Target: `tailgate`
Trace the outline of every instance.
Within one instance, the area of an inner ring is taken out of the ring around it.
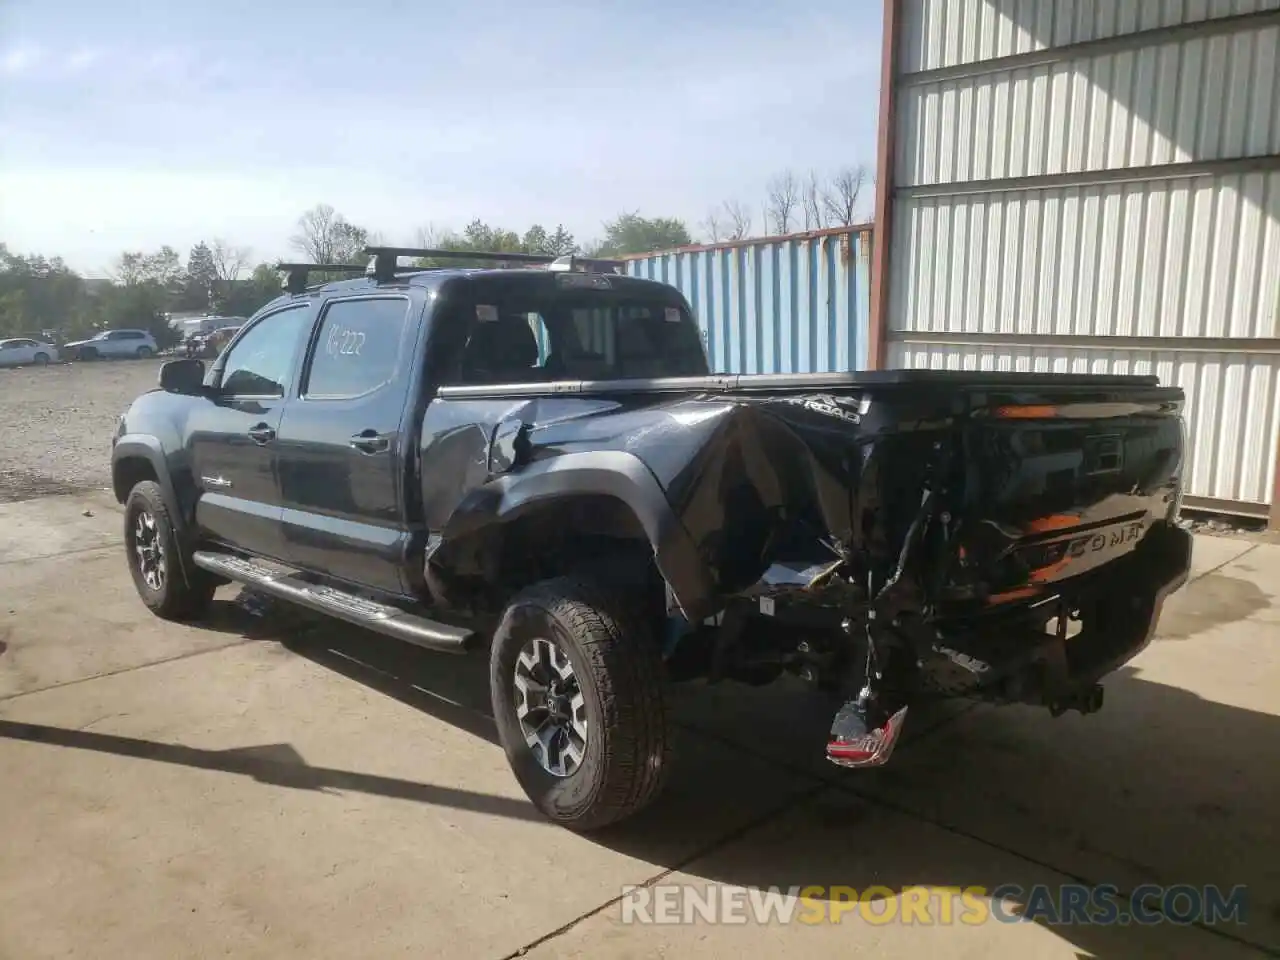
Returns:
[[[996,398],[976,407],[963,430],[962,448],[966,475],[956,513],[960,519],[953,585],[960,594],[978,595],[995,604],[1035,596],[1051,584],[1092,571],[1136,549],[1152,525],[1174,517],[1179,502],[1185,439],[1180,392],[1138,385],[1111,388],[1100,394],[1086,388],[1046,385],[1035,398]]]

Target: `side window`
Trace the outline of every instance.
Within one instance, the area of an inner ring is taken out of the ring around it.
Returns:
[[[255,323],[225,356],[220,391],[227,396],[283,396],[298,351],[300,334],[309,312],[309,305],[300,305],[270,315]]]
[[[352,398],[371,393],[392,380],[396,374],[401,358],[401,346],[411,303],[403,297],[338,301],[331,303],[324,312],[314,343],[310,365],[303,389],[303,395],[312,398]]]

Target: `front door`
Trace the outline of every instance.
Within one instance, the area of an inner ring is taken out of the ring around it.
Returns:
[[[190,427],[193,480],[200,493],[196,508],[196,522],[204,536],[253,554],[282,560],[279,489],[274,460],[282,414],[312,314],[311,304],[304,303],[264,316],[253,324],[225,355],[213,396],[193,413]]]
[[[276,443],[286,558],[291,565],[380,591],[400,594],[408,590],[401,575],[406,538],[405,490],[411,435],[405,428],[417,357],[416,342],[423,301],[407,293],[354,297],[327,301],[310,346],[299,393],[286,408]]]
[[[15,339],[0,343],[0,366],[14,366],[33,362],[35,351],[33,341]]]

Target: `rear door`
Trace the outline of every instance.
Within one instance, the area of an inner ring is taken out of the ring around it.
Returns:
[[[279,528],[281,508],[275,465],[277,438],[284,404],[293,384],[315,307],[308,301],[258,318],[215,367],[210,378],[215,394],[195,409],[189,427],[193,479],[200,494],[196,510],[196,522],[206,536],[240,550],[281,560],[284,550]]]
[[[309,345],[298,393],[286,409],[275,448],[281,488],[282,525],[287,561],[297,567],[386,592],[403,593],[407,589],[401,574],[406,536],[405,501],[413,438],[406,425],[407,405],[417,363],[417,337],[424,300],[419,290],[331,299],[325,305]]]
[[[131,336],[131,331],[111,331],[100,345],[99,350],[102,355],[110,357],[119,357],[127,355],[130,351],[131,345],[128,341]]]

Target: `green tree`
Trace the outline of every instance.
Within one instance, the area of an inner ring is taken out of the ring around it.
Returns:
[[[522,251],[531,254],[547,255],[551,254],[550,245],[550,239],[545,229],[540,224],[534,224],[525,233],[521,243]]]
[[[128,328],[147,329],[162,348],[169,345],[177,340],[177,333],[169,325],[165,316],[170,304],[171,296],[160,283],[153,281],[138,282],[114,285],[100,295],[95,326],[99,329]]]
[[[10,252],[5,244],[0,243],[0,298],[5,304],[3,317],[0,321],[6,333],[33,335],[45,330],[68,330],[75,327],[90,305],[84,280],[57,257],[49,258],[36,254],[22,256]]]
[[[492,227],[475,218],[464,230],[463,236],[466,246],[462,249],[497,252],[525,252],[520,237],[515,231]]]
[[[133,251],[123,253],[117,260],[115,272],[116,278],[127,286],[152,283],[171,293],[177,293],[185,280],[185,275],[179,255],[171,246],[164,245],[158,251],[149,254]]]
[[[26,332],[28,327],[27,320],[28,315],[25,295],[25,291],[21,289],[10,289],[0,294],[0,336],[16,336]]]
[[[591,251],[591,255],[605,257],[657,251],[687,245],[693,242],[686,224],[682,220],[666,217],[650,218],[642,217],[637,211],[622,214],[604,225],[605,238]]]
[[[579,247],[572,234],[562,226],[558,224],[555,231],[548,240],[548,248],[546,252],[558,256],[575,254],[579,253]]]
[[[217,279],[217,274],[212,250],[207,243],[202,241],[193,247],[188,257],[186,272],[186,282],[175,308],[183,310],[208,310],[213,303]]]
[[[280,277],[270,264],[259,264],[247,279],[233,283],[219,307],[219,312],[232,316],[249,317],[271,301],[282,294],[283,290]]]

